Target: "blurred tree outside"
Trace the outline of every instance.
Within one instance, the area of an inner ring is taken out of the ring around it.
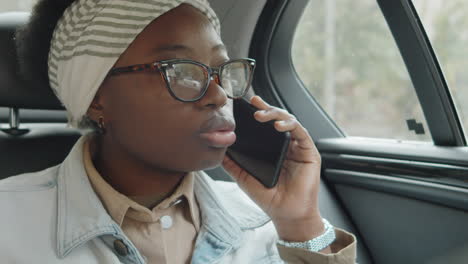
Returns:
[[[296,32],[292,50],[292,57],[297,72],[304,85],[329,115],[348,136],[352,136],[427,141],[431,140],[427,125],[404,62],[378,5],[375,0],[311,0],[304,12]],[[414,0],[424,23],[424,16],[430,17],[430,25],[426,27],[450,85],[459,95],[458,101],[467,96],[468,90],[462,88],[468,84],[468,76],[462,74],[468,63],[468,49],[464,48],[468,39],[468,17],[464,11],[468,11],[468,1],[460,0],[443,1],[439,0]],[[424,124],[426,135],[417,135],[412,131],[408,131],[406,119],[414,119]],[[459,101],[458,108],[468,118],[468,104],[463,108]]]
[[[468,1],[464,0],[452,0],[448,1],[436,0],[412,0],[414,4],[427,33],[442,69],[458,110],[459,116],[464,126],[465,132],[468,132],[468,75],[464,72],[468,71]]]

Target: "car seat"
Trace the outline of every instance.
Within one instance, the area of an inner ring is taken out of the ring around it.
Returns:
[[[57,111],[43,111],[38,113],[37,110],[63,110],[63,107],[49,87],[43,87],[39,85],[28,85],[19,75],[18,64],[14,39],[14,31],[28,20],[29,14],[21,12],[0,13],[0,106],[3,110],[0,114],[7,115],[0,117],[0,171],[0,179],[21,173],[39,171],[62,162],[80,135],[79,131],[71,128],[67,128],[65,124],[65,114]],[[34,112],[27,109],[35,109]],[[62,123],[55,122],[62,121]]]

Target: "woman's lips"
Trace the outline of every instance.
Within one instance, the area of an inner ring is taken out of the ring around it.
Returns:
[[[204,143],[211,147],[220,148],[226,148],[233,144],[236,140],[235,127],[235,122],[233,116],[219,115],[213,115],[213,116],[204,123],[203,123],[199,132],[200,137]]]
[[[200,133],[200,136],[209,146],[219,148],[224,148],[228,147],[233,144],[236,140],[236,135],[234,131],[232,130],[221,130],[219,131],[215,131]]]

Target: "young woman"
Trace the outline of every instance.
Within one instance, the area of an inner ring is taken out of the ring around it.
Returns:
[[[320,156],[306,130],[291,114],[269,105],[259,97],[253,97],[250,102],[260,110],[254,116],[260,123],[274,120],[277,131],[291,131],[292,139],[277,186],[268,190],[225,155],[227,147],[235,142],[232,101],[246,93],[253,73],[254,60],[229,58],[220,36],[220,23],[206,0],[132,0],[40,0],[35,8],[30,22],[18,35],[17,39],[24,73],[28,79],[48,82],[66,108],[71,126],[94,129],[79,140],[63,163],[45,171],[12,177],[0,183],[0,207],[2,211],[2,237],[0,244],[0,255],[5,263],[273,263],[284,261],[306,263],[354,263],[356,242],[352,235],[333,227],[321,217],[318,207],[318,193],[320,178]],[[212,181],[202,170],[222,165],[238,184]]]

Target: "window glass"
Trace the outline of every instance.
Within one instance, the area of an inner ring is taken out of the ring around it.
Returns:
[[[0,12],[23,11],[30,11],[32,7],[37,0],[1,0],[0,3]]]
[[[468,1],[464,0],[452,0],[448,1],[436,0],[412,0],[418,13],[438,59],[458,110],[459,116],[464,126],[464,130],[468,132],[468,74],[466,74],[468,67]]]
[[[319,0],[308,3],[296,30],[292,51],[293,63],[298,74],[305,86],[328,114],[348,136],[383,138],[403,140],[431,141],[431,137],[418,100],[404,62],[383,16],[375,0]]]

